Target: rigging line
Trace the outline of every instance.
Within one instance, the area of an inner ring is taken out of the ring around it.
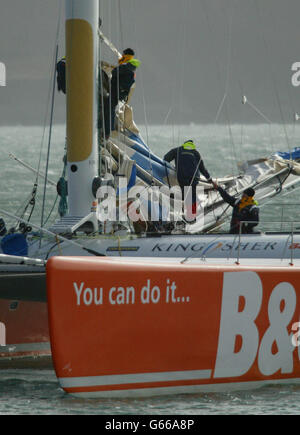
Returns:
[[[270,68],[270,73],[272,78],[272,82],[276,98],[280,113],[281,119],[283,124],[283,128],[285,137],[289,150],[291,150],[290,143],[287,131],[283,112],[277,87],[274,73],[273,68],[271,68],[272,63],[270,53],[269,47],[264,33],[263,31],[262,22],[261,11],[259,7],[258,2],[257,0],[254,0],[260,24],[261,33],[266,52],[268,57]]]
[[[217,112],[216,117],[214,122],[216,123],[222,110],[223,106],[228,95],[229,88],[230,84],[230,70],[232,54],[232,36],[233,16],[233,12],[230,16],[229,25],[228,24],[229,35],[227,53],[227,65],[226,72],[225,91],[223,97]]]
[[[14,155],[14,154],[10,152],[9,151],[8,156],[14,160],[22,166],[26,168],[30,171],[39,176],[40,177],[45,177],[45,174],[41,172],[39,172],[34,168]],[[47,181],[47,182],[53,186],[57,186],[55,182],[48,178]]]
[[[87,248],[76,242],[72,240],[66,238],[62,236],[51,231],[41,227],[35,224],[30,223],[30,226],[35,229],[39,230],[42,233],[44,233],[53,237],[53,236],[57,239],[66,243],[66,244],[70,244],[88,252],[89,253],[96,256],[101,256],[105,257],[106,255],[96,251],[92,249]],[[17,216],[2,209],[0,209],[0,213],[8,217],[16,219],[21,222],[27,224],[29,223],[28,221],[21,218]]]
[[[123,129],[124,127],[125,115],[125,106],[126,102],[125,101],[123,105],[120,105],[120,74],[118,69],[117,80],[118,104],[117,106],[118,108],[118,120],[117,133],[118,139],[120,142],[121,136],[121,119],[123,124]],[[123,33],[122,26],[121,9],[120,0],[119,0],[117,6],[118,10],[119,26],[118,25],[119,31],[118,35],[119,43],[119,44],[122,48],[124,51]],[[118,154],[118,165],[120,169],[121,164],[121,160],[120,151]],[[122,117],[122,113],[123,115],[123,120]],[[127,99],[128,101],[128,97],[127,95]]]
[[[172,90],[171,95],[171,104],[162,124],[162,128],[158,135],[159,137],[162,133],[163,127],[165,127],[170,116],[173,111],[173,120],[171,121],[172,131],[172,144],[174,148],[175,146],[175,136],[174,127],[175,129],[174,122],[175,122],[174,117],[174,112],[175,100],[177,93],[177,88],[176,84],[179,79],[180,75],[180,73],[178,79],[176,76],[176,72],[175,72],[175,76],[173,85],[171,87]],[[174,71],[179,71],[179,67],[181,62],[180,56],[175,56],[177,68],[172,69],[174,70]],[[180,40],[179,31],[178,34],[178,45],[179,47]],[[180,52],[179,48],[178,50],[178,54]]]
[[[225,91],[221,102],[219,106],[215,120],[215,124],[216,124],[222,109],[225,105],[225,115],[229,131],[229,135],[231,140],[233,155],[235,159],[237,166],[237,158],[234,141],[233,134],[230,123],[229,119],[228,106],[226,99],[228,94],[230,83],[230,70],[232,54],[232,35],[234,11],[233,2],[232,5],[232,12],[230,15],[228,27],[229,37],[227,53],[227,69],[225,87]],[[206,0],[203,0],[203,7],[206,18],[206,20],[210,34],[212,35],[214,34],[212,26],[208,14],[208,10]],[[217,75],[220,84],[221,82],[221,71],[220,64],[215,53],[215,61],[217,68]],[[233,165],[232,167],[232,172],[234,173]],[[218,199],[216,195],[215,203]],[[211,204],[214,205],[214,202]]]
[[[174,108],[170,107],[167,114],[164,119],[163,124],[162,122],[161,128],[158,134],[158,137],[161,137],[163,132],[164,127],[166,126],[167,120],[168,120],[171,113],[173,109]]]
[[[153,166],[151,157],[151,153],[149,143],[149,130],[147,114],[145,92],[144,83],[143,68],[139,73],[140,80],[141,84],[142,96],[144,115],[145,123],[146,135],[146,139],[149,151],[148,156],[150,167],[152,180],[152,184],[154,183]],[[134,23],[133,27],[134,35],[134,39],[135,39],[138,52],[140,52],[139,48],[139,42],[138,44],[139,39],[137,37],[137,32],[136,21],[134,20],[133,19]],[[133,2],[131,2],[131,6],[133,12],[134,9],[133,6]],[[131,15],[134,16],[134,14]]]
[[[46,199],[47,181],[48,171],[49,165],[50,151],[52,135],[53,120],[54,110],[55,98],[56,76],[56,67],[58,56],[58,45],[56,45],[56,47],[54,59],[53,77],[52,98],[51,106],[50,123],[49,133],[48,146],[47,157],[46,164],[44,184],[43,201],[41,217],[41,227],[43,227],[44,221],[43,223],[44,218],[45,204]]]
[[[208,13],[208,8],[206,2],[206,0],[202,0],[203,3],[202,4],[203,7],[206,20],[205,20],[207,24],[209,33],[210,33],[212,40],[212,35],[214,35],[214,33],[211,22],[210,21]],[[219,84],[221,84],[221,74],[220,65],[218,59],[216,55],[216,50],[212,50],[212,51],[214,54],[215,61],[217,68],[216,67],[218,79]],[[223,105],[224,95],[223,95],[221,103],[219,106],[219,107]],[[219,109],[218,107],[217,116],[218,116]],[[215,122],[216,124],[216,120],[215,118]]]
[[[247,104],[258,114],[266,121],[270,124],[272,124],[272,121],[259,110],[252,102],[248,100],[248,99],[247,97],[245,103]]]
[[[178,145],[184,140],[181,134],[182,128],[183,101],[184,96],[185,70],[185,60],[187,33],[187,24],[188,10],[190,10],[190,1],[186,6],[185,2],[182,2],[183,8],[184,8],[182,21],[183,25],[182,32],[182,39],[181,52],[179,58],[181,61],[179,65],[179,76],[181,83],[179,83],[179,88],[178,97],[179,95],[178,113],[180,120],[178,131]]]
[[[233,28],[234,6],[234,0],[232,0],[231,7],[232,10],[229,19],[228,30],[229,34],[228,43],[227,66],[227,73],[225,93],[227,95],[229,90],[230,82],[230,76],[232,56],[232,38]],[[235,160],[236,166],[237,168],[237,156],[236,152],[234,139],[230,121],[229,118],[229,110],[228,105],[226,99],[225,100],[225,110],[228,126],[232,147],[232,153]],[[232,166],[232,171],[234,174],[234,169]]]
[[[230,17],[228,25],[229,38],[227,52],[227,66],[226,73],[225,90],[220,104],[218,108],[217,114],[215,120],[215,124],[216,124],[222,109],[225,105],[225,115],[233,152],[233,156],[237,162],[237,157],[236,155],[233,134],[230,123],[229,116],[229,111],[228,107],[227,98],[228,93],[230,84],[230,69],[232,53],[232,32],[233,24],[234,10],[233,3],[231,3],[232,7],[231,6],[232,11]],[[213,36],[215,33],[210,20],[206,0],[202,0],[202,3],[207,24],[209,33],[210,33],[212,42],[214,40]],[[216,50],[212,50],[214,59],[216,64],[217,75],[219,84],[221,85],[221,71],[219,59],[216,55]],[[232,167],[232,172],[234,173],[233,165]]]
[[[43,125],[43,131],[41,141],[39,157],[37,169],[37,172],[36,183],[38,183],[38,174],[40,170],[42,155],[43,146],[46,133],[46,127],[49,110],[50,101],[51,97],[52,85],[52,77],[51,75],[49,82],[46,110]],[[62,3],[61,1],[59,2],[58,17],[56,33],[56,40],[55,45],[59,44],[58,43],[60,32],[61,23],[62,11]]]
[[[245,124],[244,117],[244,112],[242,109],[241,114],[242,119],[241,126],[240,136],[239,151],[239,159],[241,162],[242,158],[242,152],[244,141],[244,127],[245,129],[244,122]],[[244,91],[243,86],[240,80],[238,80],[239,84],[240,92],[242,96],[244,95]]]
[[[124,48],[124,36],[123,32],[122,17],[121,2],[122,1],[118,0],[118,4],[119,18],[119,28],[120,32],[121,46],[122,47]]]
[[[271,144],[272,153],[273,152],[275,151],[274,146],[274,142],[272,134],[272,128],[271,128],[273,123],[272,122],[267,116],[263,114],[263,112],[258,109],[252,102],[248,100],[248,98],[244,96],[245,100],[244,98],[243,104],[247,104],[259,115],[269,124],[269,132]]]
[[[214,122],[214,124],[216,124],[219,118],[221,112],[223,108],[224,102],[225,104],[225,100],[227,97],[227,93],[224,93],[223,97],[218,108]]]
[[[105,117],[107,114],[105,116],[104,103],[104,93],[103,78],[101,60],[102,56],[102,52],[101,43],[99,45],[99,49],[100,71],[97,85],[98,87],[98,96],[100,91],[100,103],[102,127],[102,137],[99,135],[100,131],[100,123],[98,126],[99,129],[98,134],[98,139],[99,143],[98,144],[99,154],[98,158],[99,164],[98,170],[99,174],[100,177],[102,173],[102,151],[101,142],[103,143],[103,147],[106,151],[107,149],[107,143],[105,131]],[[104,161],[104,165],[106,166],[106,158]],[[107,167],[105,167],[105,172],[107,172]],[[109,82],[110,84],[110,79]]]
[[[231,60],[232,42],[232,31],[233,17],[232,13],[230,20],[228,28],[229,28],[229,42],[227,52],[227,64],[226,73],[225,88],[223,96],[218,108],[214,123],[216,123],[218,119],[222,109],[227,97],[229,88],[230,80],[230,64]],[[203,7],[206,18],[208,29],[211,35],[214,35],[215,33],[213,30],[212,25],[209,18],[208,12],[208,8],[205,0],[203,0]],[[217,68],[218,81],[221,83],[221,72],[220,63],[216,55],[214,54],[215,61]],[[215,49],[213,52],[215,53]]]
[[[230,81],[231,62],[232,58],[232,37],[233,23],[234,11],[233,2],[232,5],[232,14],[230,14],[228,28],[229,35],[228,40],[228,45],[227,64],[226,78],[225,93],[227,94],[229,89]]]
[[[242,99],[242,104],[245,105],[247,104],[259,115],[269,124],[269,131],[271,150],[273,152],[275,152],[274,145],[274,139],[272,133],[272,121],[261,111],[253,104],[255,103],[250,102],[247,96],[246,96],[243,88],[240,81],[239,82],[240,87],[241,91]],[[241,137],[241,148],[243,144]]]
[[[178,109],[178,104],[177,106],[175,100],[178,94],[177,90],[179,86],[180,76],[181,78],[180,71],[181,57],[178,55],[174,56],[176,62],[173,69],[172,67],[173,72],[174,70],[173,83],[171,86],[172,93],[171,94],[171,106],[167,115],[166,118],[167,119],[173,110],[172,121],[171,120],[172,131],[171,136],[172,148],[179,145],[175,138],[176,133],[175,132],[175,128],[176,116],[177,112],[174,107]],[[177,33],[178,38],[177,43],[177,53],[180,53],[180,43],[182,39],[181,35],[182,31]],[[177,26],[180,30],[181,21],[181,17],[184,12],[184,8],[178,18],[178,24]],[[185,6],[184,2],[182,2],[183,9]],[[178,82],[178,87],[177,85]]]
[[[44,222],[44,225],[46,225],[50,218],[56,205],[59,196],[57,193],[55,200],[51,209],[48,215],[48,216]],[[64,164],[63,166],[62,175],[60,176],[65,177],[65,175],[67,167],[66,156],[63,159]],[[59,212],[59,208],[58,206],[57,215],[58,217]],[[65,152],[66,150],[66,145],[65,147]],[[49,182],[49,179],[46,181]]]
[[[22,203],[20,207],[19,206],[16,212],[18,216],[21,213],[21,215],[22,219],[25,215],[30,204],[30,202],[33,197],[34,188],[35,190],[36,188],[36,184],[35,184],[33,189],[31,193],[28,196],[26,200]],[[22,213],[21,212],[21,210],[23,210]]]
[[[48,216],[45,221],[44,224],[45,226],[49,220],[51,216],[53,211],[55,208],[58,198],[59,195],[57,193],[55,200],[51,209]]]

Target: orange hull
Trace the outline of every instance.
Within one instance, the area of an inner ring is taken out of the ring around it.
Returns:
[[[101,258],[75,257],[56,257],[49,260],[47,266],[48,311],[53,362],[59,382],[66,392],[88,397],[135,396],[251,388],[270,382],[294,382],[300,380],[300,348],[298,344],[298,330],[300,315],[300,268],[295,266],[281,267],[194,265],[150,261],[146,264]]]
[[[7,300],[0,300],[0,368],[48,368],[52,367],[52,362],[49,336],[47,307],[46,303],[30,302],[19,302]]]

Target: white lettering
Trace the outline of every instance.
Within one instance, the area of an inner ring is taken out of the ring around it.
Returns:
[[[258,359],[258,365],[262,374],[268,376],[274,374],[279,370],[283,373],[292,373],[293,369],[293,352],[294,348],[291,343],[287,329],[295,311],[296,303],[296,295],[294,287],[289,283],[285,282],[277,285],[271,294],[268,307],[268,313],[270,324],[261,342]],[[276,353],[273,347],[276,342]]]
[[[141,302],[144,304],[149,303],[150,299],[150,280],[147,280],[147,286],[144,286],[141,291]]]
[[[134,287],[127,287],[126,289],[122,287],[112,287],[109,292],[109,301],[111,305],[135,304],[135,291]]]
[[[292,343],[294,347],[299,347],[300,343],[299,339],[300,335],[300,322],[297,322],[292,325],[292,331],[296,331],[296,333],[292,335]]]
[[[112,221],[116,221],[116,193],[114,188],[108,185],[105,185],[98,188],[96,195],[97,198],[100,202],[99,206],[97,209],[97,217],[101,222]]]
[[[148,221],[148,193],[147,189],[143,186],[135,185],[129,191],[128,195],[130,203],[128,210],[128,215],[132,222],[138,222],[139,220]]]
[[[175,282],[172,282],[171,286],[169,286],[171,280],[167,279],[167,284],[168,284],[166,288],[166,302],[169,303],[170,297],[170,289],[171,291],[171,301],[174,303],[176,303],[175,291],[177,287]]]
[[[111,420],[113,421],[107,421],[105,424],[105,429],[108,430],[113,430],[111,431],[119,430],[132,431],[133,433],[137,432],[139,426],[139,422],[124,421],[120,421],[113,419]]]
[[[4,63],[0,62],[0,86],[5,87],[6,85],[6,67]]]
[[[93,294],[91,289],[90,288],[86,288],[83,293],[83,300],[84,304],[88,306],[92,304],[93,300]]]
[[[296,71],[292,76],[291,82],[292,80],[292,85],[296,87],[300,86],[300,62],[294,62],[292,66],[292,71]]]
[[[100,289],[94,288],[94,301],[95,305],[99,305],[103,304],[103,288],[98,288]]]
[[[154,286],[151,290],[151,280],[147,280],[147,285],[142,288],[141,291],[141,300],[142,304],[149,304],[151,299],[152,304],[153,303],[158,303],[160,299],[160,289],[158,286]]]
[[[127,178],[123,177],[119,177],[118,189],[116,190],[106,182],[98,188],[96,195],[99,205],[97,208],[97,217],[100,222],[115,221],[127,221],[128,217],[132,222],[145,221],[149,221],[153,222],[178,220],[178,216],[182,211],[182,194],[181,189],[177,186],[168,187],[166,186],[153,186],[149,189],[139,185],[134,185],[128,191],[127,184]],[[202,186],[197,186],[196,192],[197,198],[197,213],[192,213],[194,211],[192,205],[188,206],[189,212],[192,212],[191,220],[193,227],[186,226],[186,231],[193,230],[194,233],[197,228],[201,229],[204,221],[204,207],[208,200],[206,195]],[[186,188],[187,194],[187,198],[192,196],[192,190],[190,186]],[[172,213],[169,212],[172,208]],[[196,222],[193,221],[196,217]],[[190,198],[190,204],[192,199]]]
[[[115,302],[113,298],[113,294],[116,290],[116,288],[114,287],[112,287],[109,292],[109,300],[110,304],[115,305]]]
[[[76,293],[77,299],[77,305],[80,306],[80,297],[83,289],[84,283],[82,282],[80,286],[80,289],[78,289],[77,283],[74,282],[73,285]]]
[[[0,346],[6,346],[6,327],[4,323],[0,322]]]
[[[228,272],[224,273],[222,305],[219,340],[214,377],[217,378],[241,376],[247,372],[253,364],[256,357],[259,340],[259,336],[257,328],[254,322],[260,310],[262,301],[262,284],[258,275],[254,272]],[[242,344],[238,352],[235,350],[237,337],[242,338]],[[243,301],[244,306],[242,310],[239,306]]]
[[[73,285],[75,290],[77,301],[77,306],[81,306],[81,294],[83,294],[82,301],[85,304],[83,305],[90,306],[93,302],[95,305],[99,305],[103,304],[103,288],[94,288],[94,292],[91,288],[87,288],[83,290],[84,284],[84,282],[81,283],[79,289],[77,283],[74,282]]]
[[[160,291],[159,287],[155,286],[152,288],[151,295],[151,299],[152,303],[158,303],[158,302],[160,299]]]
[[[135,302],[135,291],[134,287],[127,287],[126,292],[126,304],[131,304],[129,303],[134,304]]]

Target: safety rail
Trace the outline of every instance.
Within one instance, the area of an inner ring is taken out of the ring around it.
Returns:
[[[284,234],[286,233],[287,234],[287,238],[284,253],[288,244],[289,240],[291,241],[290,256],[290,263],[289,263],[292,267],[294,264],[294,252],[295,246],[294,241],[295,229],[296,229],[300,230],[300,227],[297,228],[297,225],[300,225],[300,222],[296,221],[260,221],[259,224],[261,225],[272,224],[273,227],[275,223],[276,224],[280,224],[281,225],[285,224],[289,226],[289,231],[285,231]],[[249,234],[250,233],[242,233],[242,228],[243,224],[254,223],[254,221],[241,221],[239,224],[238,240],[237,255],[236,264],[240,264],[240,251],[242,236]],[[267,231],[263,231],[262,233],[267,233]],[[283,254],[282,256],[281,260],[282,258],[283,260]]]
[[[281,224],[280,227],[282,230],[282,223],[284,223],[284,217],[288,215],[291,210],[293,215],[294,213],[295,215],[295,208],[299,213],[299,204],[291,203],[285,203],[271,202],[267,201],[267,202],[261,205],[260,208],[263,209],[267,207],[271,208],[273,211],[275,207],[276,208],[278,216],[278,220],[279,218],[281,220],[277,223]]]

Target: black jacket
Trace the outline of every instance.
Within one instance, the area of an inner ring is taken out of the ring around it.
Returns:
[[[206,169],[203,161],[200,154],[197,150],[189,149],[184,149],[183,146],[171,149],[164,157],[164,160],[168,162],[175,160],[176,169],[177,173],[177,178],[180,185],[186,185],[197,184],[200,178],[200,174],[204,175],[207,179],[211,179],[210,175]]]
[[[57,72],[57,83],[58,91],[62,91],[65,95],[66,93],[66,64],[65,59],[61,59],[57,64],[56,68]]]
[[[248,222],[242,224],[241,233],[244,234],[248,234],[253,232],[253,228],[258,225],[259,221],[259,207],[255,204],[249,205],[239,210],[240,200],[230,195],[223,189],[219,185],[218,189],[219,193],[226,202],[233,207],[230,229],[230,234],[235,234],[239,233],[240,229],[240,222]]]
[[[129,63],[125,63],[113,69],[112,73],[111,84],[111,90],[112,96],[120,100],[126,99],[128,95],[131,88],[135,81],[135,73],[136,67]]]

